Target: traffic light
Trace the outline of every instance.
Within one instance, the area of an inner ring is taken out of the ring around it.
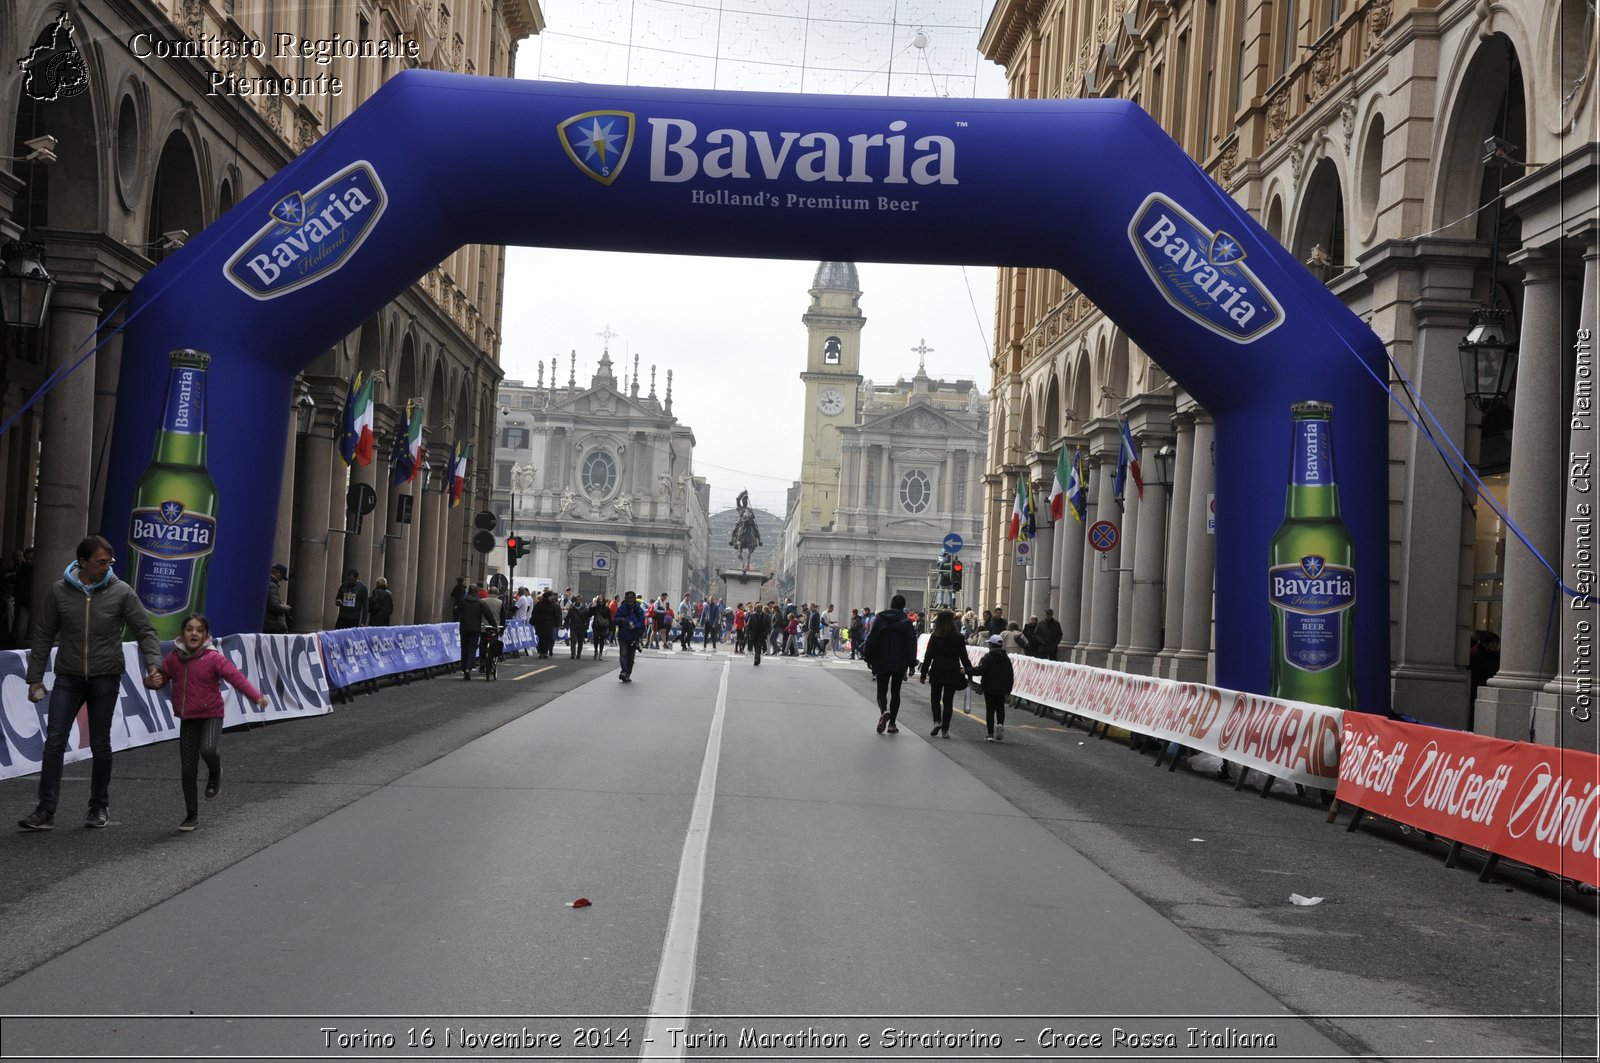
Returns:
[[[963,567],[962,561],[957,560],[952,560],[950,568],[950,588],[954,591],[958,591],[962,589]]]
[[[938,586],[942,589],[952,587],[952,561],[951,556],[947,553],[941,555],[938,567]]]
[[[509,566],[514,569],[517,561],[528,554],[532,548],[525,538],[513,534],[507,537],[506,542],[507,557]]]

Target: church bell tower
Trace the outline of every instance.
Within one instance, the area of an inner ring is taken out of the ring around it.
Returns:
[[[857,424],[860,353],[860,334],[866,320],[858,305],[861,294],[855,263],[822,261],[817,268],[810,291],[811,303],[802,320],[807,329],[807,364],[800,376],[807,386],[800,496],[796,518],[803,530],[820,530],[832,524],[840,499],[840,427]]]

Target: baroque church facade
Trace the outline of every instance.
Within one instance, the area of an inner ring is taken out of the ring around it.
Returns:
[[[861,334],[866,321],[858,303],[862,294],[854,263],[822,262],[814,275],[810,305],[801,319],[807,329],[806,399],[801,480],[790,489],[778,566],[780,587],[798,600],[835,604],[841,612],[853,607],[885,608],[894,594],[904,594],[910,607],[924,608],[930,591],[930,578],[949,532],[964,539],[963,558],[968,564],[962,605],[975,604],[984,508],[983,486],[989,403],[972,380],[933,380],[920,365],[914,378],[878,386],[860,374]]]
[[[637,356],[631,381],[619,381],[606,351],[586,388],[577,386],[575,353],[572,357],[566,386],[558,386],[557,360],[552,357],[547,387],[542,362],[535,385],[508,379],[501,384],[491,508],[498,514],[500,539],[513,532],[528,539],[533,551],[517,564],[513,585],[534,587],[546,580],[558,591],[569,586],[586,597],[619,595],[630,589],[650,598],[665,590],[675,603],[685,593],[699,597],[707,590],[709,486],[693,470],[694,434],[672,414],[672,373],[668,371],[665,398],[658,398],[652,366],[648,393],[641,397]],[[507,561],[503,548],[489,557],[489,572],[505,573]]]

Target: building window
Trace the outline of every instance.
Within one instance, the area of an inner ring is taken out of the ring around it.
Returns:
[[[906,511],[913,514],[923,513],[928,507],[932,499],[931,481],[925,471],[918,469],[907,472],[902,478],[899,490],[901,504]]]
[[[506,449],[523,450],[530,449],[529,432],[528,428],[507,427],[502,430],[502,437],[501,446]]]
[[[824,364],[836,365],[841,363],[842,349],[841,340],[836,336],[830,336],[825,339],[824,350]]]
[[[497,463],[495,487],[502,490],[509,490],[512,485],[512,468],[514,463],[502,461]]]
[[[605,451],[596,449],[590,451],[584,461],[582,469],[582,480],[585,491],[593,497],[604,497],[610,494],[617,481],[617,469],[614,459]]]

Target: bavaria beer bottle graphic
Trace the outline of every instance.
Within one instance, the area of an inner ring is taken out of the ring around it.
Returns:
[[[216,486],[206,467],[206,377],[210,356],[197,350],[181,349],[171,352],[166,403],[151,462],[139,480],[134,497],[129,538],[131,553],[130,580],[161,639],[175,638],[180,632],[182,620],[186,614],[203,610],[207,570],[215,541],[217,498]]]
[[[1348,709],[1356,708],[1353,636],[1355,596],[1355,563],[1352,539],[1341,520],[1334,462],[1330,403],[1302,402],[1292,405],[1292,457],[1283,522],[1271,540],[1269,555],[1269,598],[1273,626],[1270,695]]]

